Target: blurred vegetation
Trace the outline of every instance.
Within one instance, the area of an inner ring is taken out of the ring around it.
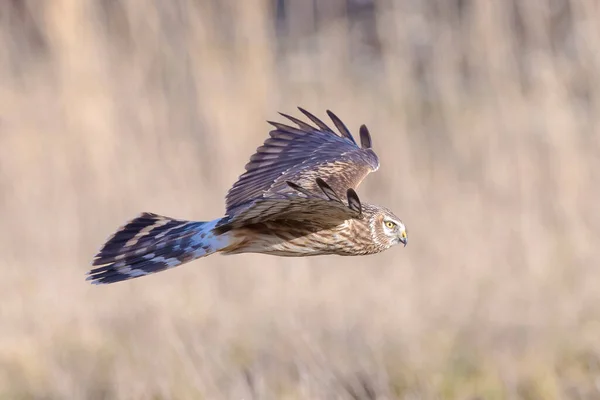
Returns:
[[[207,0],[3,0],[0,9],[0,399],[94,399],[371,399],[591,399],[600,397],[600,276],[598,272],[600,219],[600,6],[592,0],[423,0],[215,1]],[[117,226],[143,211],[204,221],[223,214],[223,197],[269,129],[265,121],[278,119],[277,111],[292,113],[298,104],[322,117],[331,108],[355,131],[362,122],[370,128],[382,167],[357,190],[362,200],[391,207],[408,225],[411,245],[370,257],[290,259],[256,255],[207,258],[167,272],[107,287],[91,287],[83,278],[94,252]]]

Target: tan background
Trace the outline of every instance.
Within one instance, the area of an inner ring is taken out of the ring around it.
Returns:
[[[2,0],[0,12],[0,399],[84,399],[332,399],[336,398],[463,399],[557,399],[598,398],[600,373],[600,210],[600,10],[597,2],[584,0],[478,1],[474,0],[318,1]],[[255,255],[213,256],[167,272],[110,286],[94,287],[83,281],[91,258],[107,236],[122,223],[144,210],[174,217],[207,220],[222,216],[224,195],[270,128],[264,120],[280,119],[277,110],[298,115],[297,104],[324,118],[326,108],[335,111],[355,133],[363,122],[370,128],[382,167],[358,189],[362,200],[391,207],[408,225],[410,244],[372,257],[289,259]]]

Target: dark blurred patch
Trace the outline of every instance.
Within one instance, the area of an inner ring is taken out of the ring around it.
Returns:
[[[0,4],[0,45],[7,50],[8,58],[6,63],[10,69],[10,73],[16,78],[21,78],[28,73],[28,68],[34,66],[49,55],[49,45],[47,39],[44,35],[44,19],[46,3],[26,0],[3,0]],[[0,51],[0,61],[2,56]]]

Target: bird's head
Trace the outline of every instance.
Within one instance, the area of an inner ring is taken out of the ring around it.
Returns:
[[[369,223],[372,236],[377,243],[384,248],[388,248],[401,243],[406,246],[408,241],[406,228],[403,222],[394,214],[388,209],[382,207],[378,207],[371,213]]]

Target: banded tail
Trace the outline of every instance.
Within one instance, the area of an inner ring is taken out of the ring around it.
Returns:
[[[171,268],[211,254],[219,251],[227,246],[229,240],[227,234],[219,235],[212,231],[219,220],[204,222],[187,221],[174,219],[150,213],[144,213],[126,224],[109,238],[95,257],[92,264],[97,267],[89,271],[87,279],[93,284],[106,284],[113,283],[151,274]]]

